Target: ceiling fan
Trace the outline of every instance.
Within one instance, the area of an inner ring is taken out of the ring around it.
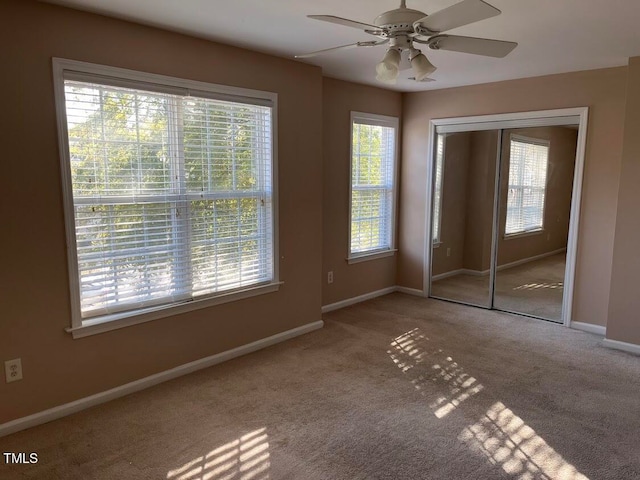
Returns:
[[[334,51],[359,47],[373,47],[388,44],[389,46],[382,61],[376,65],[377,80],[394,85],[399,75],[402,52],[408,51],[414,80],[421,82],[434,80],[427,77],[437,69],[419,49],[415,48],[414,44],[423,44],[434,50],[452,51],[499,58],[505,57],[516,47],[517,43],[504,41],[442,34],[449,30],[500,15],[501,11],[482,0],[464,0],[447,8],[430,15],[406,7],[406,0],[401,0],[400,7],[380,15],[370,24],[330,15],[309,15],[308,18],[361,29],[379,39],[330,48],[296,56],[295,58],[306,58]]]

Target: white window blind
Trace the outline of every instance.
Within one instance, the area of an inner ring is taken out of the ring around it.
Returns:
[[[272,281],[274,276],[274,255],[272,161],[272,107],[255,104],[111,86],[97,82],[65,80],[64,85],[81,314],[84,319],[207,297]]]
[[[549,152],[549,143],[542,140],[530,139],[512,135],[510,143],[509,185],[508,190],[506,224],[505,235],[512,235],[530,232],[543,229],[544,224],[544,212],[546,192],[548,158]]]
[[[445,134],[436,134],[435,168],[433,208],[432,233],[433,242],[436,243],[440,242],[440,234],[442,206],[443,171],[444,167],[445,143]]]
[[[393,249],[394,210],[397,120],[388,117],[369,119],[365,117],[354,116],[352,122],[351,189],[350,257],[374,252]]]

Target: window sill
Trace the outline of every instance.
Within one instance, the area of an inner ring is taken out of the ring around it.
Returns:
[[[508,240],[515,239],[532,236],[543,234],[545,230],[543,229],[537,229],[539,230],[526,231],[524,232],[505,235],[503,237],[504,240]]]
[[[130,326],[184,313],[195,310],[235,301],[278,291],[283,282],[273,282],[230,292],[212,297],[189,301],[182,303],[152,307],[132,312],[128,312],[84,320],[82,326],[66,328],[65,331],[72,334],[73,338],[76,339]]]
[[[398,249],[390,249],[392,250],[379,251],[370,253],[366,253],[349,257],[346,259],[349,264],[353,264],[387,257],[394,256]]]

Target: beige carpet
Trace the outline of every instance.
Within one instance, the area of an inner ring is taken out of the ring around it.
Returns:
[[[538,260],[498,271],[496,277],[496,283],[494,308],[501,310],[520,313],[558,322],[561,321],[566,254],[561,253]],[[489,307],[490,303],[489,294],[489,275],[479,276],[461,274],[434,281],[432,287],[432,295],[435,297],[468,303],[485,307]]]
[[[461,302],[488,308],[490,307],[490,275],[483,275],[459,274],[433,281],[431,287],[431,295],[437,298]]]
[[[0,466],[0,479],[166,479],[170,480],[239,479],[598,479],[640,479],[640,357],[603,348],[598,337],[540,321],[399,294],[394,294],[326,315],[324,329],[264,350],[12,436],[0,439],[0,452],[37,452],[40,460],[37,465]]]
[[[555,321],[562,321],[562,304],[564,288],[564,278],[566,266],[566,253],[561,253],[549,257],[510,268],[498,271],[496,275],[496,289],[494,307],[498,309],[526,314]]]

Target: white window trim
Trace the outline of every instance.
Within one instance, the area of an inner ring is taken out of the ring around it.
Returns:
[[[545,228],[540,228],[536,229],[528,230],[525,231],[502,235],[504,240],[512,240],[525,237],[540,235],[545,232]]]
[[[357,256],[347,257],[346,261],[350,264],[360,263],[371,260],[374,260],[387,257],[394,256],[398,250],[394,248],[395,249],[389,249],[370,251],[365,254]]]
[[[182,313],[277,291],[282,283],[279,278],[278,183],[278,154],[277,103],[278,97],[276,93],[226,86],[102,65],[53,57],[52,61],[62,183],[71,307],[71,326],[65,329],[74,339],[96,334]],[[272,185],[273,279],[269,282],[213,295],[205,298],[141,309],[83,320],[81,315],[80,294],[72,185],[68,139],[64,82],[66,76],[86,79],[92,76],[113,85],[143,87],[145,83],[151,90],[185,94],[196,93],[200,96],[226,100],[239,100],[260,105],[270,105],[272,109]]]
[[[399,136],[399,127],[400,123],[398,117],[351,111],[350,114],[349,167],[349,205],[347,249],[348,254],[346,259],[349,264],[360,263],[365,261],[374,260],[394,255],[397,251],[396,246],[396,226],[398,186],[397,188],[398,170]],[[353,126],[356,121],[362,124],[394,128],[394,156],[393,179],[391,231],[390,244],[390,248],[370,250],[363,252],[351,253],[351,233],[352,195],[353,187],[352,183],[353,167]]]
[[[542,234],[545,230],[545,217],[547,194],[547,187],[546,182],[548,179],[548,175],[545,181],[545,193],[542,208],[542,226],[535,228],[522,230],[510,233],[504,233],[503,238],[504,240],[515,239],[535,235]],[[509,146],[510,148],[513,141],[547,147],[547,176],[548,174],[551,141],[545,139],[541,139],[532,137],[528,137],[523,135],[512,133],[509,139]],[[505,215],[508,215],[508,209],[505,209]],[[505,231],[506,229],[506,216],[505,218]],[[507,189],[510,187],[507,183]],[[511,158],[511,153],[508,157]],[[519,188],[525,188],[520,186]]]

